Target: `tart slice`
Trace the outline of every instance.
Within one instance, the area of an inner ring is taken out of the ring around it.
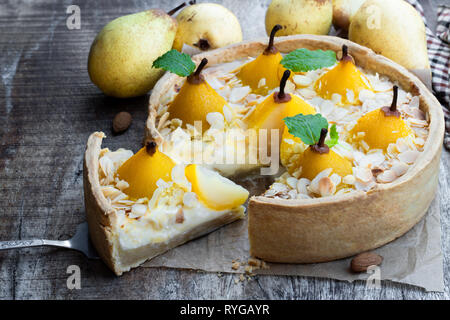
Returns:
[[[159,150],[156,141],[150,142],[135,154],[128,150],[120,149],[113,151],[101,148],[102,139],[106,136],[101,132],[95,132],[89,137],[84,162],[84,188],[86,212],[91,238],[100,256],[117,276],[168,250],[214,230],[224,225],[244,217],[244,203],[248,197],[248,192],[244,188],[208,169],[194,164],[186,166],[177,163]]]

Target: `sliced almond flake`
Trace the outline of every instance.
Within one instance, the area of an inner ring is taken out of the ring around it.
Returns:
[[[111,203],[115,203],[119,201],[120,200],[126,199],[129,197],[126,194],[121,192],[120,194],[115,197],[115,198],[111,200]]]
[[[261,78],[258,83],[258,86],[256,87],[260,88],[266,85],[266,80],[265,78]]]
[[[337,93],[333,93],[331,97],[331,101],[335,104],[340,104],[342,100],[342,96],[341,95]]]
[[[331,181],[333,182],[335,186],[337,186],[341,183],[342,179],[341,176],[335,173],[330,176]]]
[[[374,99],[375,97],[375,95],[373,91],[365,89],[363,89],[359,92],[359,96],[358,97],[360,101],[364,103],[366,100],[370,99]]]
[[[329,177],[324,177],[319,180],[318,186],[319,194],[323,197],[325,197],[330,196],[334,194],[336,190],[336,186],[333,182]]]
[[[206,115],[206,120],[210,125],[213,130],[214,129],[222,130],[224,127],[224,117],[222,113],[218,112],[211,112]]]
[[[308,188],[311,192],[319,194],[319,182],[321,178],[327,177],[331,174],[332,170],[332,168],[327,168],[318,174],[311,182],[311,183]]]
[[[146,206],[142,204],[135,204],[131,207],[131,211],[129,215],[130,218],[134,218],[139,217],[145,215],[145,214],[147,210],[147,206]]]
[[[367,183],[373,180],[373,175],[370,169],[369,168],[355,167],[354,166],[353,171],[354,175],[357,180],[364,183]]]
[[[120,180],[116,183],[116,187],[121,190],[127,189],[129,186],[129,185],[126,181],[122,180]]]
[[[353,175],[348,175],[343,178],[343,183],[345,184],[352,185],[354,184],[356,179],[355,178]]]
[[[288,193],[287,193],[289,197],[289,198],[294,199],[295,199],[297,195],[297,190],[295,189],[291,189],[293,190],[288,191]]]
[[[373,180],[367,183],[364,183],[360,181],[356,180],[354,185],[357,190],[365,191],[366,192],[372,189],[376,186],[376,182],[374,181]]]
[[[425,144],[425,140],[422,138],[415,138],[414,143],[419,146],[423,146]]]
[[[284,184],[275,182],[275,183],[272,184],[271,189],[277,192],[277,193],[286,192],[288,191],[288,189],[286,185]]]
[[[297,90],[301,96],[307,99],[311,99],[318,95],[317,94],[315,91],[308,88],[302,88],[304,89]]]
[[[285,87],[285,92],[287,93],[291,93],[293,94],[295,92],[296,88],[295,84],[292,81],[288,80],[287,81]]]
[[[332,113],[335,107],[335,106],[331,101],[327,100],[326,100],[321,103],[320,108],[321,114],[325,117]]]
[[[414,127],[423,128],[428,126],[428,122],[424,120],[420,120],[415,118],[409,118],[405,121],[412,127]]]
[[[299,167],[292,175],[296,178],[298,179],[301,175],[302,171],[302,167]]]
[[[346,90],[346,96],[347,100],[351,103],[354,103],[355,101],[355,95],[353,90],[347,89]]]
[[[396,173],[392,170],[387,170],[377,176],[377,181],[381,183],[389,183],[395,180],[397,177]]]
[[[223,114],[225,118],[225,119],[228,123],[232,122],[233,118],[233,113],[229,106],[228,105],[224,105],[223,108]]]
[[[313,81],[313,80],[311,77],[303,75],[295,75],[293,78],[294,83],[299,86],[306,87],[310,85]]]
[[[307,188],[311,183],[310,179],[302,178],[298,180],[296,188],[298,192],[298,193],[307,194],[308,194],[308,190]]]
[[[310,196],[306,194],[299,193],[296,195],[296,199],[311,199],[311,198]]]
[[[411,164],[415,162],[420,153],[419,151],[413,150],[408,150],[404,152],[403,152],[398,155],[398,159],[403,162],[408,163],[406,164]]]
[[[296,189],[297,184],[298,180],[296,178],[292,177],[288,177],[286,180],[287,185],[293,189]]]
[[[396,176],[400,177],[406,173],[409,167],[406,163],[400,161],[394,160],[394,161],[391,167],[391,170],[395,172]]]
[[[229,100],[232,103],[236,103],[240,102],[249,94],[251,90],[249,86],[245,86],[243,87],[237,87],[232,89],[230,93]]]

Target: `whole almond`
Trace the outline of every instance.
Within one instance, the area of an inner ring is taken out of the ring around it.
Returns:
[[[132,121],[132,117],[130,113],[126,112],[120,112],[114,117],[113,122],[113,129],[114,133],[119,133],[123,132],[128,129]]]
[[[366,252],[357,255],[351,260],[351,264],[350,266],[352,271],[355,272],[363,272],[367,271],[368,267],[373,265],[377,265],[377,266],[381,264],[383,260],[383,257],[375,253],[371,252]]]

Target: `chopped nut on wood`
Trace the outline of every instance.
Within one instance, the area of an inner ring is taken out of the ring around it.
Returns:
[[[383,257],[375,253],[371,252],[366,252],[357,255],[351,260],[351,264],[350,266],[352,271],[355,272],[363,272],[367,271],[368,267],[374,265],[379,265],[383,262]]]
[[[126,112],[120,112],[114,117],[112,125],[114,133],[120,133],[126,131],[129,127],[132,121],[132,117],[130,113]]]
[[[240,267],[240,263],[238,262],[234,262],[232,265],[232,269],[234,270],[238,270]]]

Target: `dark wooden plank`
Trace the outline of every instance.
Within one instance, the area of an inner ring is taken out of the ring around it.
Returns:
[[[109,137],[105,144],[111,148],[125,147],[137,150],[142,139],[148,96],[134,99],[121,100],[104,97],[90,82],[86,69],[87,56],[91,41],[105,23],[118,16],[152,7],[172,8],[180,1],[76,1],[81,9],[82,21],[81,30],[67,30],[65,22],[67,16],[65,12],[70,1],[43,0],[34,2],[24,1],[0,1],[0,64],[2,76],[0,86],[0,240],[39,237],[63,239],[70,237],[78,223],[84,221],[82,186],[82,158],[86,140],[91,132],[102,129]],[[0,299],[21,298],[27,299],[44,298],[56,299],[67,298],[146,298],[161,299],[182,298],[205,299],[213,298],[332,299],[374,298],[379,299],[422,299],[449,298],[448,280],[449,266],[449,200],[450,154],[445,152],[442,158],[443,168],[440,177],[440,199],[442,216],[443,248],[445,255],[446,293],[424,293],[421,289],[399,284],[383,284],[382,290],[368,290],[361,281],[351,284],[332,280],[297,277],[258,276],[252,281],[235,284],[236,275],[208,273],[167,269],[139,268],[119,278],[115,277],[100,261],[88,261],[77,253],[53,249],[40,249],[0,252]],[[227,0],[221,2],[237,14],[244,28],[244,37],[264,36],[264,13],[268,0],[250,1]],[[135,121],[124,135],[111,136],[111,121],[116,112],[123,110],[131,112]],[[68,290],[66,284],[67,277],[66,270],[69,265],[77,265],[81,267],[82,290]]]

